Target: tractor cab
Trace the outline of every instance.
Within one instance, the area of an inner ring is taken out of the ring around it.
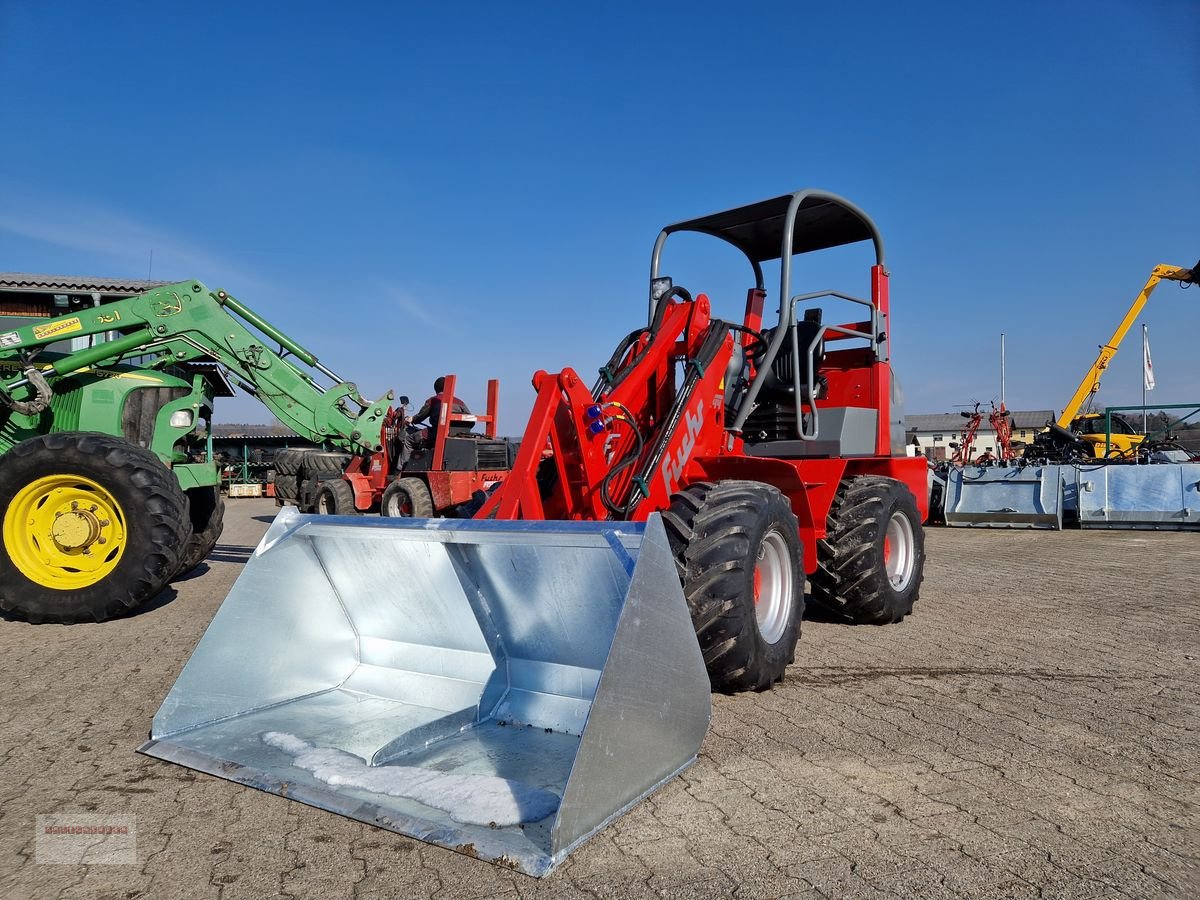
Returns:
[[[682,292],[659,268],[667,237],[680,231],[714,236],[739,249],[751,264],[754,282],[747,292],[743,321],[728,324],[739,335],[725,377],[725,427],[743,440],[747,455],[786,458],[817,457],[862,457],[903,453],[903,424],[889,363],[888,282],[881,235],[867,213],[841,197],[818,190],[805,190],[671,225],[662,230],[654,247],[651,268],[650,324],[661,321],[665,305]],[[792,268],[795,255],[870,240],[874,248],[870,300],[834,290],[792,293]],[[767,294],[762,263],[780,260],[779,302],[773,323],[763,324]]]

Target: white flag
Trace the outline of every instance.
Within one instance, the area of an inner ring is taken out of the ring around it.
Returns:
[[[1148,339],[1147,327],[1143,326],[1143,374],[1144,388],[1152,391],[1155,387],[1155,382]]]

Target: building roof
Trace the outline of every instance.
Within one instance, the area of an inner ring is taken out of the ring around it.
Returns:
[[[295,431],[281,424],[258,424],[230,423],[230,424],[213,424],[213,433],[214,439],[249,439],[282,438],[296,440],[301,438]]]
[[[906,415],[905,420],[906,432],[956,432],[962,429],[968,420],[959,413],[945,413],[941,414],[922,414]],[[1019,429],[1039,429],[1045,427],[1047,422],[1055,419],[1054,410],[1011,410],[1010,415],[1012,427]],[[991,430],[986,414],[981,423],[981,429]]]
[[[170,283],[161,281],[39,274],[25,273],[0,273],[0,290],[9,290],[45,293],[93,293],[125,295],[135,294]]]

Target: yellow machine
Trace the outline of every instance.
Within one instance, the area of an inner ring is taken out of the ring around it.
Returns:
[[[1071,423],[1070,430],[1079,438],[1091,445],[1095,456],[1101,458],[1129,457],[1135,455],[1137,449],[1145,439],[1144,435],[1124,417],[1117,415],[1111,416],[1111,433],[1106,432],[1105,417],[1103,413],[1090,412],[1079,415]]]
[[[1194,284],[1200,281],[1200,263],[1191,269],[1166,265],[1157,265],[1108,342],[1100,347],[1099,354],[1055,424],[1062,429],[1068,429],[1079,439],[1091,445],[1096,458],[1131,456],[1145,439],[1127,420],[1114,416],[1112,420],[1112,435],[1106,435],[1104,415],[1099,413],[1080,413],[1085,406],[1090,407],[1099,389],[1101,378],[1126,335],[1160,281],[1168,280],[1186,284]]]

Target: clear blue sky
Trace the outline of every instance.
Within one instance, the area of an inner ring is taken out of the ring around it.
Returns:
[[[933,412],[998,395],[998,333],[1008,332],[1010,408],[1060,408],[1155,263],[1194,264],[1200,252],[1200,4],[1193,0],[1124,2],[664,4],[83,3],[0,0],[0,270],[145,277],[152,250],[154,278],[198,278],[231,290],[374,395],[389,388],[423,397],[434,375],[455,370],[476,405],[489,375],[503,379],[502,430],[519,433],[532,400],[531,371],[573,366],[590,377],[622,335],[643,320],[649,253],[659,226],[811,184],[843,194],[872,212],[884,232],[893,279],[894,361],[913,412]],[[1161,402],[1200,401],[1200,288],[1184,293],[1162,286],[1147,312]],[[709,293],[729,318],[739,311],[748,279],[735,254],[698,238],[679,243],[666,268],[680,284]],[[862,249],[803,260],[796,287],[867,289]],[[1139,401],[1141,356],[1134,335],[1110,370],[1101,397],[1112,404]],[[269,421],[253,400],[227,401],[222,421]]]

